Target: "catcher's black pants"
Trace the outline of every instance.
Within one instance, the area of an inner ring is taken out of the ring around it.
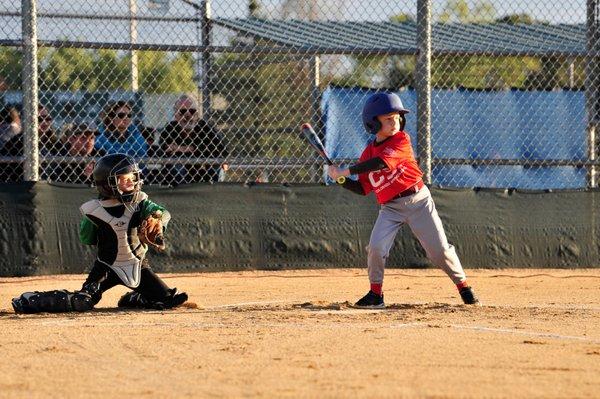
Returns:
[[[98,303],[102,297],[102,293],[117,285],[124,285],[122,281],[112,269],[102,263],[95,261],[94,265],[83,285],[81,290],[89,293],[92,297],[94,305]],[[133,290],[143,295],[148,300],[152,302],[159,302],[163,301],[171,295],[168,287],[149,267],[147,259],[144,259],[142,266],[140,285]]]

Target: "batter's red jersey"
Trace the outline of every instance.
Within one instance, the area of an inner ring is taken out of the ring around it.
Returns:
[[[388,167],[381,170],[359,174],[359,181],[367,194],[374,190],[378,203],[382,204],[387,202],[403,191],[413,186],[419,182],[423,174],[418,165],[414,156],[409,136],[406,132],[400,131],[383,142],[379,145],[375,145],[375,141],[371,142],[365,149],[362,154],[359,161],[362,162],[375,157],[380,157]]]

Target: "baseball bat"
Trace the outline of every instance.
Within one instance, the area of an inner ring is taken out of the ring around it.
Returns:
[[[301,128],[302,133],[309,143],[316,151],[327,164],[328,165],[333,165],[333,163],[329,157],[326,151],[324,146],[321,141],[312,127],[309,123],[304,123]],[[340,176],[335,180],[339,184],[343,184],[346,179],[344,176]]]

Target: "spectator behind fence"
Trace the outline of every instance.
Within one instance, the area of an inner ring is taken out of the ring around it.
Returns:
[[[10,106],[6,106],[0,110],[0,150],[3,155],[7,155],[7,151],[5,147],[7,143],[20,134],[22,130],[21,122],[19,113],[16,108]]]
[[[197,104],[194,98],[188,95],[183,95],[174,103],[174,119],[164,127],[160,135],[160,144],[161,152],[165,157],[186,158],[223,158],[229,155],[220,134],[214,127],[200,117]],[[218,182],[221,170],[226,171],[228,167],[226,163],[208,164],[188,164],[182,163],[166,165],[161,169],[162,180],[175,185],[184,183],[207,182]]]
[[[102,124],[99,128],[99,134],[96,138],[95,145],[96,150],[106,154],[123,153],[137,159],[146,157],[148,150],[148,144],[141,133],[139,128],[132,122],[132,107],[127,101],[111,101],[105,107],[101,115],[101,120]]]
[[[38,145],[41,156],[47,156],[56,155],[59,150],[59,141],[52,124],[53,119],[50,115],[48,110],[41,104],[38,108]],[[13,137],[4,144],[2,151],[3,155],[12,156],[20,156],[24,155],[23,151],[24,139],[20,121],[19,122],[19,126],[18,133],[13,135]]]
[[[43,157],[46,156],[53,156],[58,154],[60,147],[60,143],[52,124],[53,119],[45,106],[39,104],[38,111],[38,141],[39,155]],[[17,112],[15,117],[19,120],[18,125],[19,125],[18,132],[11,137],[0,149],[0,155],[15,157],[24,155],[24,136],[21,127],[20,119]],[[11,163],[5,170],[5,174],[0,174],[0,180],[5,181],[21,181],[23,178],[23,165],[20,163]],[[44,180],[48,178],[49,169],[51,166],[46,162],[42,160],[40,169],[40,179]]]
[[[52,168],[49,167],[49,180],[52,181],[83,184],[92,184],[91,175],[95,164],[94,160],[87,159],[79,160],[73,160],[73,158],[85,157],[89,158],[103,155],[101,152],[95,149],[95,139],[98,132],[86,124],[76,124],[67,126],[64,131],[63,137],[64,141],[59,155],[66,158],[65,160],[52,163]]]
[[[46,107],[41,104],[38,108],[38,133],[40,153],[41,156],[57,154],[60,150],[60,141],[59,141],[55,130],[52,123],[53,119]]]

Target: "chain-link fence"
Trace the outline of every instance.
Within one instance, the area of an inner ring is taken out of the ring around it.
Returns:
[[[75,0],[68,2],[24,0],[21,4],[0,0],[0,87],[3,103],[0,131],[0,181],[41,180],[69,183],[88,183],[94,159],[106,153],[126,152],[144,164],[145,183],[173,185],[196,182],[322,182],[324,165],[300,136],[299,125],[309,121],[322,136],[332,157],[342,164],[356,160],[369,137],[361,125],[360,112],[365,97],[377,90],[394,90],[409,109],[407,127],[428,183],[457,187],[578,188],[596,186],[597,145],[594,131],[598,117],[597,41],[598,0],[538,1],[463,0],[431,1],[283,0],[211,1],[189,0]],[[37,58],[37,71],[26,63]]]

